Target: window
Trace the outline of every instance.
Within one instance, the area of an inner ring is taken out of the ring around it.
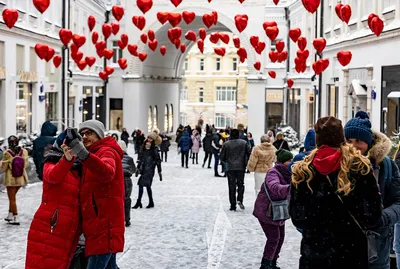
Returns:
[[[156,106],[154,107],[153,116],[153,129],[158,128],[158,107]]]
[[[204,88],[199,88],[199,102],[202,102],[200,103],[204,102]]]
[[[187,71],[188,69],[188,59],[185,59],[184,64],[184,70]]]
[[[271,51],[274,51],[272,52],[276,51],[276,44],[277,40],[273,40],[275,41],[271,41]]]
[[[216,97],[216,101],[236,101],[236,87],[217,87]]]
[[[165,132],[167,132],[168,134],[169,130],[169,108],[168,104],[165,105],[164,118],[164,128]]]
[[[180,100],[183,101],[187,101],[188,99],[188,90],[187,88],[183,88],[182,90],[181,88],[180,96]]]
[[[222,59],[218,58],[216,60],[216,70],[219,71],[220,71],[221,67],[221,60]]]
[[[204,59],[200,59],[200,66],[199,67],[200,71],[204,71]]]
[[[170,111],[169,120],[170,132],[172,133],[174,130],[174,113],[173,106],[174,105],[170,104],[170,108],[169,113]]]
[[[230,116],[224,113],[216,113],[215,116],[215,127],[219,129],[224,128],[225,128],[228,126],[234,126],[234,122],[233,117]]]
[[[334,86],[335,85],[328,85],[328,101],[329,99],[328,108],[328,112],[330,116],[332,116],[337,117],[338,111],[337,107],[338,101],[338,96],[339,88]]]
[[[119,59],[123,57],[122,55],[122,51],[118,45],[118,41],[113,41],[113,46],[112,48],[114,52],[113,59],[113,63],[117,64]]]
[[[232,61],[232,69],[233,71],[237,71],[238,63],[237,58],[233,58]]]
[[[187,126],[187,114],[183,112],[181,112],[180,115],[180,124],[184,125],[182,126]]]
[[[153,111],[152,106],[150,106],[148,112],[148,133],[150,133],[153,129]]]

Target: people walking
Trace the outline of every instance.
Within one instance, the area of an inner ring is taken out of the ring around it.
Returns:
[[[145,139],[145,137],[143,133],[140,129],[138,129],[133,139],[134,145],[135,154],[138,154],[144,143]]]
[[[4,173],[4,185],[6,188],[9,201],[9,208],[8,215],[5,219],[9,224],[14,225],[20,225],[18,214],[16,199],[16,196],[20,188],[28,183],[28,178],[26,170],[28,163],[28,152],[24,149],[19,146],[19,139],[13,135],[8,138],[8,149],[4,152],[2,161],[0,161],[0,165],[1,169]]]
[[[229,192],[230,208],[231,211],[236,211],[236,201],[240,208],[244,211],[243,199],[245,187],[244,185],[245,171],[250,150],[248,143],[239,137],[239,130],[233,129],[230,136],[230,140],[226,142],[222,148],[221,153],[221,161],[226,162],[227,168],[226,166],[227,171]],[[236,189],[237,191],[237,201],[236,198]]]
[[[396,257],[397,269],[400,269],[400,222],[398,222],[395,224],[394,231],[394,235],[393,250],[395,251]],[[400,143],[399,141],[397,148],[397,149],[393,157],[393,159],[395,162],[398,168],[400,169]]]
[[[105,129],[102,122],[95,120],[89,120],[82,123],[79,127],[79,135],[75,134],[74,129],[67,135],[66,143],[77,157],[82,165],[82,175],[81,182],[80,201],[83,224],[83,231],[85,238],[85,252],[88,259],[88,265],[87,269],[94,269],[117,268],[116,261],[116,253],[124,251],[124,234],[125,230],[124,215],[124,202],[125,198],[123,169],[122,165],[123,151],[113,137],[105,137]]]
[[[291,182],[291,173],[288,168],[288,166],[293,157],[292,153],[286,150],[282,149],[276,152],[276,157],[277,161],[274,167],[268,170],[265,179],[262,183],[262,187],[255,202],[253,214],[258,220],[264,232],[267,239],[261,264],[261,269],[277,269],[277,260],[283,244],[285,236],[285,221],[288,217],[282,216],[277,219],[273,214],[271,209],[272,207],[273,201],[287,201],[285,206],[287,212],[288,210],[287,204],[288,204]]]
[[[182,136],[179,141],[178,146],[179,151],[180,149],[181,157],[181,165],[183,169],[185,167],[188,168],[189,153],[192,147],[193,143],[188,131],[184,131]]]
[[[193,130],[193,133],[191,137],[192,141],[192,145],[191,149],[193,162],[191,163],[194,164],[195,164],[195,160],[197,165],[198,163],[198,155],[200,151],[201,146],[202,148],[201,141],[201,137],[198,132],[197,130]]]
[[[292,166],[292,183],[290,205],[290,215],[293,223],[297,228],[302,230],[300,269],[335,269],[342,268],[363,269],[368,268],[368,247],[366,235],[364,231],[373,229],[382,217],[381,198],[379,188],[370,167],[370,161],[351,145],[345,143],[344,132],[341,121],[333,117],[325,117],[319,119],[315,125],[317,149],[313,151],[302,161],[298,162]]]
[[[171,145],[170,141],[171,139],[172,138],[168,136],[165,134],[161,134],[162,142],[160,146],[161,157],[161,161],[167,162],[168,156],[168,152]]]
[[[245,128],[244,124],[240,123],[237,126],[237,130],[239,130],[239,135],[240,139],[245,140],[243,141],[249,142],[248,138],[245,132]]]
[[[122,161],[122,166],[124,174],[124,183],[125,197],[124,201],[125,223],[125,227],[129,227],[131,224],[130,219],[131,203],[132,205],[131,195],[133,186],[131,177],[135,174],[136,170],[136,167],[133,158],[128,155],[127,151],[127,147],[124,141],[119,141],[119,144],[124,153]]]
[[[248,134],[247,132],[247,136],[250,146],[250,147],[252,151],[255,146],[255,144],[252,133],[250,131]]]
[[[49,121],[47,121],[42,124],[40,136],[33,141],[32,157],[35,165],[37,174],[39,179],[42,180],[43,168],[43,156],[45,148],[49,145],[53,145],[56,139],[57,127]]]
[[[157,137],[157,133],[152,132],[148,136],[139,154],[136,176],[140,175],[138,182],[139,189],[138,198],[136,203],[133,208],[134,209],[142,208],[142,198],[145,186],[146,188],[149,199],[149,205],[145,208],[153,208],[154,204],[153,195],[151,187],[155,173],[155,168],[157,168],[159,176],[160,181],[162,181],[162,172],[161,161],[158,149],[155,144],[155,141]]]
[[[273,144],[277,150],[282,149],[284,149],[290,151],[290,149],[287,141],[284,140],[284,134],[281,132],[280,132],[276,135],[276,139],[274,143]]]
[[[220,140],[221,142],[222,137],[220,132],[216,132],[213,137],[212,144],[214,159],[214,176],[217,177],[223,177],[219,174],[218,169],[219,164],[220,160],[220,153],[222,146]]]
[[[256,198],[260,190],[265,179],[266,174],[273,166],[273,164],[276,160],[276,148],[272,145],[271,141],[271,137],[266,134],[261,137],[261,144],[257,145],[253,150],[250,156],[249,161],[247,165],[249,171],[254,172],[255,186],[255,190]]]
[[[66,269],[70,268],[70,263],[76,249],[82,230],[82,223],[80,213],[79,197],[82,172],[80,163],[75,161],[74,155],[69,147],[64,143],[66,130],[57,137],[53,146],[45,151],[43,161],[43,184],[42,201],[34,216],[29,229],[27,241],[27,248],[25,264],[25,269],[54,268],[61,268]]]
[[[384,210],[378,226],[374,231],[380,234],[378,241],[378,260],[369,265],[369,269],[390,269],[390,252],[393,239],[392,233],[395,224],[400,221],[400,175],[398,167],[393,160],[387,156],[392,148],[392,142],[387,136],[380,132],[372,131],[368,114],[362,110],[356,113],[355,118],[350,119],[345,126],[344,130],[347,141],[357,148],[364,156],[368,156],[371,162],[375,177],[378,182],[382,196]],[[395,249],[398,249],[396,244]]]
[[[123,128],[121,135],[121,140],[125,142],[125,143],[128,148],[129,140],[129,134],[126,128]]]
[[[205,154],[205,155],[202,167],[204,168],[208,159],[208,164],[207,168],[210,169],[211,169],[211,164],[213,152],[212,142],[213,140],[213,135],[211,129],[208,128],[206,135],[203,139],[203,147]]]
[[[316,141],[315,138],[316,136],[315,131],[314,129],[310,129],[307,134],[305,138],[304,145],[304,151],[302,150],[300,150],[298,154],[294,157],[292,161],[289,165],[289,169],[291,172],[291,168],[294,163],[302,160],[311,153],[311,151],[315,149],[316,145]]]
[[[271,139],[269,139],[273,145],[274,141],[275,143],[274,131],[270,130],[267,132],[267,136]]]
[[[180,140],[180,139],[182,136],[184,131],[184,127],[181,125],[180,124],[176,132],[176,138],[175,142],[178,144]]]
[[[155,144],[158,148],[160,146],[162,142],[162,138],[160,134],[160,132],[158,128],[154,128],[152,132],[156,134]]]

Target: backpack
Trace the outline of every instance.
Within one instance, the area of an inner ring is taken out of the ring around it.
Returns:
[[[25,161],[22,157],[23,153],[23,149],[22,148],[17,156],[12,150],[8,150],[8,151],[13,158],[12,163],[12,167],[11,172],[13,177],[16,178],[23,176],[25,167]]]
[[[384,161],[384,176],[385,182],[386,184],[390,184],[392,180],[392,165],[391,161],[389,157],[385,156]]]

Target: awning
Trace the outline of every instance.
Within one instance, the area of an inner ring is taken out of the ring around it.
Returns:
[[[358,96],[367,96],[367,87],[365,85],[361,85],[359,80],[353,80],[350,85],[348,93],[349,95],[355,93],[357,97]]]
[[[396,91],[398,92],[394,92],[388,93],[390,94],[386,97],[389,99],[395,99],[400,98],[400,92]]]

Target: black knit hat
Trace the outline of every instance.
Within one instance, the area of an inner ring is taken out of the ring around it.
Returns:
[[[316,142],[318,148],[325,145],[336,148],[341,146],[345,141],[344,132],[341,120],[337,119],[332,116],[320,118],[314,126],[316,133]]]

